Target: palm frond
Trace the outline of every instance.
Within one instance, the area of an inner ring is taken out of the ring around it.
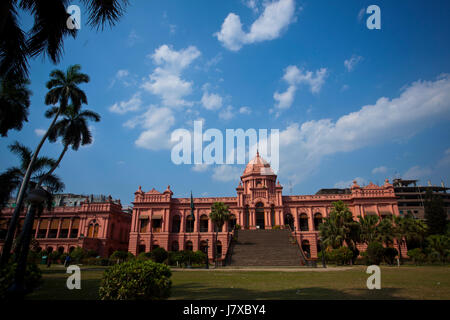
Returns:
[[[89,18],[88,22],[91,27],[96,27],[98,30],[101,26],[102,30],[107,23],[109,26],[113,26],[120,18],[124,14],[126,7],[128,4],[128,0],[83,0],[83,2],[88,9],[89,13]]]

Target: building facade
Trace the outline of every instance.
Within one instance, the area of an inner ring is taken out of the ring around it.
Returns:
[[[40,250],[70,252],[77,247],[93,250],[100,256],[106,257],[116,250],[122,250],[127,251],[131,221],[131,211],[123,210],[120,200],[114,200],[110,197],[100,196],[83,196],[71,194],[61,194],[54,197],[54,205],[51,211],[44,210],[40,216],[35,219],[32,233],[33,237],[38,243]],[[0,216],[0,249],[2,249],[10,219],[14,211],[14,203],[10,203],[8,207],[3,209]],[[26,213],[23,209],[19,221],[19,227],[16,233],[16,237],[20,232],[24,223]]]
[[[333,202],[340,200],[345,202],[355,217],[373,214],[381,217],[399,214],[396,197],[393,186],[387,179],[382,187],[372,184],[364,187],[357,186],[356,180],[347,192],[333,192],[325,194],[284,196],[283,189],[269,165],[258,153],[247,165],[236,189],[236,197],[216,197],[194,198],[194,220],[191,216],[190,198],[174,198],[169,185],[162,193],[154,189],[144,193],[140,186],[135,195],[130,236],[129,251],[136,255],[160,246],[169,251],[188,250],[207,250],[209,258],[213,257],[213,244],[216,239],[214,226],[209,217],[213,202],[223,202],[229,206],[231,218],[218,233],[218,255],[224,260],[232,236],[230,232],[237,224],[244,229],[269,229],[288,226],[306,256],[312,259],[316,259],[320,243],[318,227],[324,217],[329,215]],[[402,252],[406,253],[406,248],[402,248]],[[366,249],[361,244],[360,249]]]
[[[431,192],[435,196],[439,197],[443,200],[448,219],[450,219],[450,193],[446,192],[450,189],[446,187],[442,184],[441,186],[433,186],[430,182],[428,186],[417,186],[417,180],[394,179],[393,183],[394,189],[398,199],[398,204],[400,215],[412,214],[415,218],[424,219],[425,213],[424,205],[427,196],[427,192]]]

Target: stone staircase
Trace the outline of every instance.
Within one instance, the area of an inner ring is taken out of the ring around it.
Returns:
[[[237,239],[232,245],[231,261],[230,266],[300,266],[305,264],[299,248],[296,242],[294,242],[289,230],[236,230],[236,235]]]

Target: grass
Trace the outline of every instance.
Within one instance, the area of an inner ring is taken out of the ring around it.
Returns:
[[[225,270],[217,271],[173,270],[172,280],[173,284],[171,299],[284,299],[288,300],[295,299],[417,299],[450,299],[450,268],[446,266],[423,266],[381,267],[381,290],[367,290],[366,282],[369,275],[365,273],[366,268],[362,266],[356,266],[342,270],[334,270],[330,267],[326,272],[310,271],[293,272],[271,271],[250,271],[246,270],[232,271]],[[98,289],[104,268],[82,267],[81,290],[68,290],[65,285],[68,275],[61,266],[53,266],[48,269],[43,266],[43,274],[44,282],[43,286],[28,296],[29,299],[98,299]]]

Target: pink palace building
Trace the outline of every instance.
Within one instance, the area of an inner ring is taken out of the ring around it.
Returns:
[[[59,194],[54,196],[54,205],[51,211],[45,209],[41,215],[35,219],[31,236],[37,241],[40,250],[66,252],[70,252],[77,247],[95,251],[99,256],[107,257],[117,250],[127,250],[131,219],[131,212],[123,209],[120,200],[114,200],[109,196],[88,196],[69,194]],[[14,211],[15,204],[13,199],[10,204],[0,212],[0,250],[2,249],[10,219]],[[19,235],[23,226],[26,213],[25,209],[20,213],[19,226],[15,236]]]
[[[381,218],[388,215],[399,215],[397,201],[393,186],[388,180],[381,186],[370,184],[364,187],[358,186],[355,181],[349,190],[340,190],[324,192],[313,195],[283,195],[283,188],[267,162],[258,153],[247,165],[242,175],[234,197],[216,197],[194,198],[194,222],[191,217],[190,198],[174,198],[169,185],[162,193],[154,189],[144,193],[140,186],[135,195],[129,242],[129,251],[136,255],[160,246],[169,251],[186,250],[203,250],[207,249],[211,260],[213,256],[213,242],[215,238],[214,226],[209,217],[212,204],[220,201],[228,205],[231,212],[231,218],[218,233],[218,253],[221,259],[225,258],[234,227],[238,225],[243,229],[269,229],[289,226],[292,236],[296,239],[306,258],[317,259],[317,254],[320,247],[318,227],[324,217],[327,217],[332,207],[332,202],[343,200],[355,216],[377,215]],[[406,255],[406,247],[402,247],[402,253]],[[363,251],[366,247],[362,245],[358,248]]]

